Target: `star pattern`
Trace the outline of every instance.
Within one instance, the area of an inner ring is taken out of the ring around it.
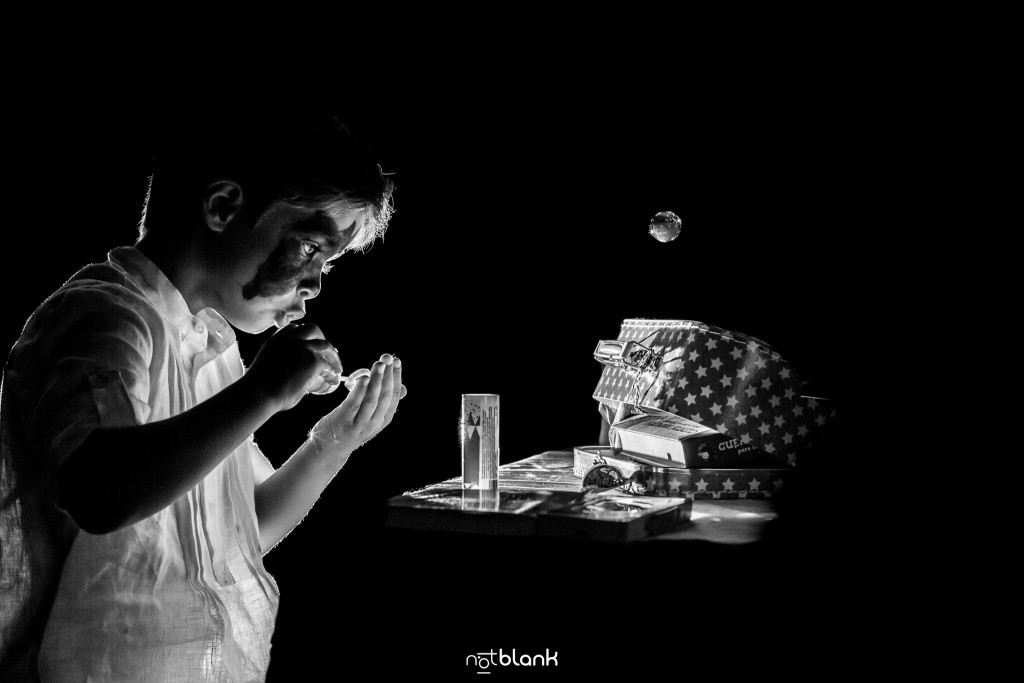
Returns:
[[[658,496],[675,496],[696,499],[710,499],[767,498],[782,487],[783,479],[791,473],[788,469],[775,468],[771,469],[718,469],[651,471],[637,470],[634,475],[634,492],[641,495]],[[582,477],[598,462],[597,455],[578,449],[575,454],[573,472],[575,476]],[[608,461],[614,466],[621,464],[623,470],[628,470],[627,463],[615,463],[617,457],[629,460],[624,456],[611,456]]]
[[[699,422],[772,454],[776,463],[793,465],[797,455],[811,449],[836,413],[828,400],[801,396],[801,382],[797,371],[771,349],[749,337],[694,321],[626,319],[617,338],[623,341],[638,341],[664,354],[661,370],[639,378],[640,397],[646,392],[645,405],[662,409]],[[634,373],[605,365],[593,396],[613,410],[622,402],[628,400],[636,380]]]

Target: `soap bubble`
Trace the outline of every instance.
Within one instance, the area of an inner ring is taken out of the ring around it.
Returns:
[[[652,219],[649,226],[649,233],[659,241],[665,243],[675,240],[680,235],[681,229],[681,220],[676,214],[670,211],[664,211],[656,214]]]

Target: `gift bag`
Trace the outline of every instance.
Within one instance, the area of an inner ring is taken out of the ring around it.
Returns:
[[[767,452],[780,464],[796,465],[799,458],[821,443],[825,426],[836,411],[827,399],[801,395],[801,382],[796,370],[767,344],[758,339],[695,321],[627,319],[622,324],[617,340],[637,342],[661,356],[660,366],[646,372],[606,365],[593,395],[600,404],[601,414],[609,424],[622,417],[634,401],[645,411],[664,411],[682,416]]]

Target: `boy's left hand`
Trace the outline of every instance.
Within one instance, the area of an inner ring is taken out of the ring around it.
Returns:
[[[342,403],[317,423],[312,433],[321,439],[333,449],[350,452],[370,439],[390,424],[400,401],[407,394],[402,382],[402,372],[401,361],[385,353],[369,371],[357,371],[353,376],[359,375],[352,386],[352,379],[347,384],[351,391]]]

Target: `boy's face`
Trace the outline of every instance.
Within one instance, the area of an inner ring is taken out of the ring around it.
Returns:
[[[214,308],[233,326],[247,333],[259,333],[273,326],[280,328],[305,315],[305,302],[319,294],[322,274],[326,262],[341,253],[359,231],[366,216],[365,209],[354,208],[344,211],[338,220],[322,212],[298,208],[275,201],[251,225],[242,220],[235,220],[224,237],[223,248],[218,255],[222,263],[228,267],[218,271],[216,291],[219,300],[214,302]]]

